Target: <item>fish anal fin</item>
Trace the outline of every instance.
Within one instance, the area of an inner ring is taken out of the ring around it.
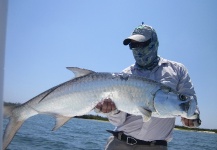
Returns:
[[[64,125],[67,121],[68,121],[73,117],[68,117],[64,116],[56,115],[56,123],[53,129],[51,130],[53,131],[57,130],[59,128]]]
[[[76,77],[79,77],[84,76],[91,73],[94,73],[94,71],[80,68],[76,67],[66,67],[66,68],[74,73],[76,79]]]
[[[142,114],[143,122],[148,122],[151,118],[152,112],[148,110],[144,109],[146,108],[138,107],[139,110],[143,115]]]

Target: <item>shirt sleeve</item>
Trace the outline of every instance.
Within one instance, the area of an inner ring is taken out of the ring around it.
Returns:
[[[188,71],[185,66],[181,64],[180,69],[180,76],[179,80],[178,89],[177,87],[179,93],[185,94],[189,96],[193,96],[196,101],[197,101],[197,97],[195,92],[193,84],[189,75]],[[196,113],[200,114],[199,113],[199,109],[197,105]]]
[[[187,70],[185,66],[183,65],[181,65],[179,73],[179,81],[177,89],[178,91],[179,92],[183,94],[185,94],[189,96],[195,96],[193,97],[197,100],[196,94],[194,88],[193,84],[191,80]]]
[[[118,126],[123,124],[124,123],[126,119],[127,113],[123,112],[120,111],[119,113],[115,114],[108,114],[107,116],[111,124],[115,125],[113,126]]]

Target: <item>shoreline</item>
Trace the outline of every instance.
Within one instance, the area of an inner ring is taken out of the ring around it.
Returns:
[[[191,131],[195,132],[199,132],[208,133],[217,134],[217,129],[211,129],[195,128],[189,128],[182,126],[175,125],[174,129],[177,130]],[[99,121],[108,122],[108,121],[107,117],[103,117],[98,115],[94,115],[88,114],[89,115],[79,116],[74,118],[88,119],[91,120],[95,120]]]
[[[182,126],[175,125],[174,129],[177,130],[191,131],[195,132],[199,132],[208,133],[217,134],[217,129],[211,129],[195,128],[189,128]],[[74,118],[88,119],[91,120],[95,120],[99,121],[108,122],[108,121],[107,117],[103,117],[98,115],[93,115],[87,114],[89,115],[79,116]]]
[[[213,134],[217,134],[217,132],[211,131],[205,131],[195,130],[191,130],[191,128],[189,129],[182,129],[175,127],[174,126],[174,130],[177,130],[191,132],[197,132],[206,133]]]

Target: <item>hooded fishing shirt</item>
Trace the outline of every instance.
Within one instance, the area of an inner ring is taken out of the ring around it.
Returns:
[[[134,138],[146,141],[162,140],[171,141],[172,139],[172,132],[175,125],[175,118],[160,118],[152,117],[149,122],[144,122],[141,116],[130,115],[124,112],[121,112],[117,114],[109,114],[108,117],[109,121],[115,126],[116,126],[115,131],[123,131],[127,135],[134,137]],[[151,70],[144,69],[135,64],[130,66],[122,71],[125,73],[134,74],[140,76],[146,77],[146,78],[154,80],[172,88],[176,90],[180,93],[193,96],[196,100],[196,96],[193,85],[189,76],[188,72],[186,68],[183,64],[176,62],[164,59],[165,58],[160,57],[159,63],[156,67]]]

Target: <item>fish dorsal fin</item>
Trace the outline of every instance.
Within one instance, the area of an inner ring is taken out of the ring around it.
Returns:
[[[76,67],[65,67],[74,73],[75,77],[79,77],[92,73],[94,73],[94,71],[89,70]]]

